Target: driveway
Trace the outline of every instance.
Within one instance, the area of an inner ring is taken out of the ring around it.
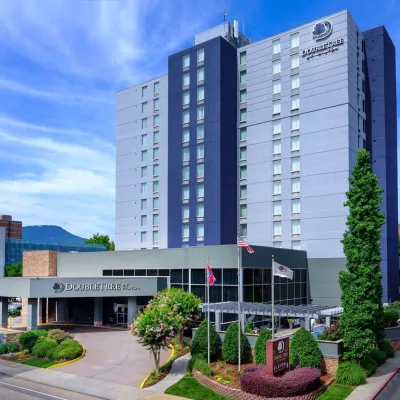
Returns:
[[[101,380],[135,387],[139,387],[144,378],[154,369],[154,361],[149,351],[145,349],[129,331],[115,330],[104,328],[78,328],[70,329],[62,327],[74,334],[76,340],[80,342],[86,349],[86,355],[80,360],[71,364],[59,367],[54,370],[58,371]],[[166,350],[161,352],[161,364],[166,362],[170,355],[170,350]]]

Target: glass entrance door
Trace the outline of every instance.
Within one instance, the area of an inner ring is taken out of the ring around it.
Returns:
[[[117,304],[116,320],[116,324],[121,325],[126,325],[127,323],[127,308],[128,308],[126,304]]]

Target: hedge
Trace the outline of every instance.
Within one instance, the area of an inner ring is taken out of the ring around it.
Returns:
[[[367,355],[361,362],[361,367],[365,370],[367,377],[369,377],[373,374],[374,374],[377,369],[379,365],[371,355]]]
[[[47,356],[51,361],[71,360],[77,358],[83,353],[83,347],[75,340],[69,339],[62,342],[58,345],[48,351]]]
[[[35,357],[42,358],[46,357],[49,351],[57,346],[57,341],[53,339],[45,338],[41,338],[36,341],[35,347],[34,345],[32,352]]]
[[[65,330],[57,329],[52,329],[48,331],[47,337],[52,339],[56,340],[58,344],[64,341],[69,339],[73,339],[73,335],[64,331]]]
[[[393,358],[395,354],[395,351],[391,343],[386,339],[379,341],[378,344],[379,349],[380,349],[385,353],[387,358]]]
[[[19,346],[18,344],[13,342],[8,342],[10,343],[6,343],[0,344],[0,354],[13,353],[19,351]]]
[[[42,337],[47,335],[47,331],[43,330],[29,330],[31,331],[23,332],[18,338],[18,340],[23,350],[28,350],[30,354],[31,353],[35,344],[39,337]]]
[[[260,331],[260,332],[255,345],[254,351],[255,363],[258,364],[266,364],[266,342],[271,339],[272,339],[272,334],[268,329],[264,328]]]
[[[195,336],[192,341],[191,348],[191,356],[199,356],[207,361],[208,357],[208,320],[206,319],[201,322]],[[218,335],[213,324],[210,324],[210,355],[211,359],[215,359],[217,354],[218,342]]]
[[[336,376],[336,382],[342,384],[346,385],[357,386],[365,383],[366,379],[366,373],[361,367],[358,363],[352,362],[343,362],[338,365]]]
[[[312,334],[302,327],[294,333],[293,337],[290,343],[290,359],[291,363],[298,365],[302,367],[311,367],[321,369],[321,354],[317,343]]]
[[[222,347],[222,357],[227,363],[232,364],[238,364],[239,359],[238,338],[238,323],[234,321],[228,328],[225,335]],[[250,346],[247,339],[241,329],[240,331],[240,357],[241,363],[249,362],[250,357]]]
[[[385,309],[384,312],[384,320],[387,327],[391,327],[396,326],[398,325],[398,321],[400,317],[400,312],[394,309]]]
[[[386,353],[378,348],[372,348],[370,352],[370,357],[379,365],[377,366],[383,365],[386,361]]]
[[[307,367],[305,368],[296,368],[288,372],[280,377],[267,374],[266,366],[258,365],[244,371],[240,379],[241,389],[246,392],[264,397],[288,397],[301,395],[316,390],[320,385],[320,379],[321,373],[319,369]]]

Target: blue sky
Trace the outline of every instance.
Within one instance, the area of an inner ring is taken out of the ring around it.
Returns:
[[[141,0],[67,0],[4,0],[0,4],[0,214],[11,214],[25,224],[58,224],[75,234],[86,237],[97,231],[114,236],[115,124],[115,91],[167,72],[167,55],[191,45],[193,34],[221,23],[223,9],[227,10],[227,20],[239,19],[240,23],[245,22],[245,34],[255,41],[347,8],[362,30],[384,24],[396,45],[400,50],[400,0],[305,1],[237,0]]]

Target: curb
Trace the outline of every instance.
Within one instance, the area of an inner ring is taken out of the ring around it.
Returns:
[[[371,399],[374,400],[378,397],[378,396],[386,387],[392,379],[398,372],[399,374],[400,368],[396,368],[396,370],[388,377],[384,383],[374,395],[375,396]]]
[[[46,369],[52,369],[56,368],[73,363],[80,360],[81,359],[85,356],[86,352],[86,350],[84,346],[82,344],[82,348],[83,350],[81,355],[75,359],[64,362],[51,366],[48,368]]]
[[[173,345],[171,344],[169,344],[169,347],[172,349],[171,354],[167,361],[161,366],[160,367],[161,369],[164,365],[168,364],[171,360],[175,353],[175,349]],[[144,379],[140,385],[139,388],[142,389],[150,376],[151,375],[153,371],[151,371]]]

